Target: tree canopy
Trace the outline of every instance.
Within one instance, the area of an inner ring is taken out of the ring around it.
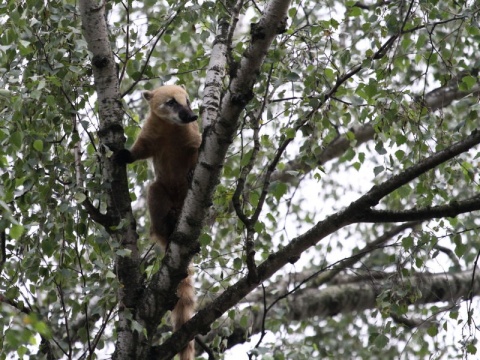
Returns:
[[[408,359],[473,358],[477,352],[480,240],[479,132],[480,5],[474,1],[349,1],[281,0],[255,1],[5,0],[0,7],[0,359],[170,359],[194,337],[199,358],[304,359],[331,357]],[[146,189],[154,176],[146,161],[122,167],[111,160],[115,151],[132,145],[148,110],[140,91],[171,83],[185,85],[199,118],[203,139],[198,162],[184,208],[165,255],[148,240],[149,220],[145,205]],[[175,290],[193,260],[198,302],[197,314],[179,330],[173,333],[167,316],[177,300]]]

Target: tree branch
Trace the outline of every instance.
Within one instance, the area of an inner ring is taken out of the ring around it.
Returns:
[[[290,304],[295,311],[293,315],[293,320],[299,320],[313,316],[323,317],[356,311],[362,311],[376,307],[376,301],[379,294],[386,290],[391,289],[393,285],[391,280],[386,280],[379,282],[370,281],[348,284],[330,286],[324,290],[312,289],[307,289],[291,300]],[[421,274],[404,279],[403,283],[409,288],[413,288],[419,291],[420,296],[411,304],[422,304],[444,302],[454,303],[467,296],[471,290],[476,296],[480,295],[480,278],[476,278],[472,288],[472,270],[453,274]]]
[[[345,135],[340,135],[323,149],[323,150],[315,159],[316,166],[321,166],[325,164],[329,161],[339,157],[345,153],[345,151],[352,147],[352,141]],[[303,174],[309,173],[315,167],[301,159],[294,159],[286,163],[284,170],[275,172],[272,176],[272,181],[293,182],[298,181],[298,175],[294,174],[295,172],[299,172]],[[349,130],[355,135],[355,146],[357,147],[362,144],[373,139],[375,131],[371,124],[367,124],[360,127],[355,127]],[[306,141],[316,142],[319,141],[315,138],[311,137]]]
[[[274,311],[282,316],[282,321],[289,323],[315,317],[319,320],[337,315],[359,312],[377,308],[377,301],[378,295],[394,286],[391,277],[380,281],[374,278],[366,279],[362,276],[359,281],[353,281],[347,284],[332,285],[321,290],[317,288],[308,288],[291,297],[287,301],[276,304]],[[467,271],[454,274],[421,274],[404,278],[402,283],[409,288],[415,288],[421,296],[408,305],[422,305],[433,303],[448,302],[453,305],[465,300],[471,289],[473,296],[480,296],[480,278],[476,277],[472,285],[472,271]],[[256,307],[248,307],[236,314],[236,318],[248,317],[247,327],[242,326],[238,323],[234,323],[232,332],[227,341],[227,348],[243,343],[252,335],[260,332],[263,316],[263,312]],[[208,334],[208,340],[216,334]]]
[[[470,136],[436,153],[404,171],[381,184],[373,187],[367,194],[363,196],[357,201],[359,205],[364,203],[369,206],[364,208],[367,209],[378,204],[381,199],[395,190],[408,183],[428,171],[470,149],[480,143],[480,131],[474,130]],[[363,215],[359,214],[360,218]]]
[[[138,304],[138,294],[142,287],[142,276],[140,272],[140,256],[137,242],[136,223],[132,213],[125,166],[118,166],[106,156],[106,148],[116,151],[123,148],[125,140],[122,124],[123,112],[116,67],[108,33],[105,15],[105,1],[99,2],[94,0],[79,0],[82,23],[82,30],[92,56],[92,65],[94,80],[97,96],[100,126],[98,132],[104,181],[108,181],[110,191],[107,195],[107,216],[117,219],[116,223],[125,218],[124,225],[116,230],[105,228],[116,239],[123,249],[128,250],[129,256],[116,256],[116,271],[118,279],[121,285],[118,289],[118,300],[120,305],[118,311],[117,344],[113,359],[146,358],[146,347],[138,345],[145,340],[143,334],[132,329],[132,314],[136,315],[136,308],[141,305],[145,307],[149,304]],[[135,319],[141,324],[146,327],[143,319]]]
[[[137,79],[130,85],[128,89],[123,92],[121,96],[123,97],[131,92],[138,84],[141,81],[146,70],[151,57],[156,48],[157,43],[158,43],[174,20],[176,19],[181,9],[183,8],[184,4],[181,4],[171,17],[167,20],[162,29],[159,30],[156,36],[156,38],[151,47],[149,52],[148,52],[145,60]],[[122,75],[127,66],[128,58],[127,56],[124,67],[122,70]],[[128,28],[127,30],[127,36],[128,34]],[[134,56],[135,54],[131,55]],[[128,41],[127,44],[128,47]],[[128,57],[128,52],[127,55]]]
[[[480,93],[480,83],[474,84],[468,91],[460,90],[459,84],[461,83],[463,77],[469,74],[461,72],[445,84],[431,91],[422,98],[420,96],[415,99],[431,111],[434,111],[449,105],[455,100],[459,100],[469,95],[476,96]],[[479,70],[478,68],[472,68],[469,73],[477,74]]]
[[[341,260],[333,264],[329,264],[314,272],[306,275],[302,271],[294,281],[295,285],[293,289],[289,290],[291,287],[291,281],[286,281],[283,277],[273,282],[273,285],[266,290],[266,294],[283,294],[269,300],[270,308],[277,302],[300,289],[307,283],[309,288],[317,288],[332,281],[339,274],[343,271],[352,267],[367,255],[380,248],[390,241],[394,237],[399,234],[408,229],[414,228],[419,225],[422,221],[414,221],[399,225],[387,231],[376,239],[368,243],[361,249],[354,251],[352,255]],[[246,300],[249,302],[260,302],[264,292],[256,292],[248,296]]]
[[[292,281],[285,281],[283,277],[276,281],[272,282],[272,284],[266,291],[262,283],[262,289],[251,296],[248,296],[247,302],[257,303],[262,302],[264,305],[264,310],[262,318],[261,332],[263,337],[265,332],[264,327],[264,323],[268,312],[275,308],[277,303],[300,290],[304,285],[308,283],[308,288],[314,288],[318,289],[319,287],[335,278],[341,272],[357,263],[365,256],[383,245],[397,235],[407,229],[415,227],[422,222],[417,221],[400,225],[386,232],[375,240],[365,245],[365,247],[355,252],[351,256],[326,267],[323,267],[307,276],[303,273],[296,274],[304,278],[293,281],[295,285],[291,290]],[[280,296],[269,294],[277,294],[282,293]],[[266,294],[270,295],[268,300]],[[260,339],[256,347],[260,344]],[[270,304],[267,306],[267,302]]]
[[[447,84],[434,89],[424,96],[415,96],[415,102],[420,103],[432,112],[448,106],[454,101],[458,100],[470,95],[473,96],[480,94],[480,83],[475,84],[472,88],[467,91],[460,90],[459,84],[465,73],[461,73],[449,81]],[[364,143],[374,139],[375,131],[371,123],[368,123],[362,126],[355,126],[348,130],[356,137],[354,142],[345,135],[340,135],[326,146],[323,151],[316,156],[315,161],[315,166],[321,166],[332,160],[341,156],[351,147],[357,147]],[[279,181],[293,183],[298,182],[298,177],[293,173],[298,172],[305,174],[316,168],[302,159],[294,159],[286,163],[284,170],[275,172],[272,177],[272,181]],[[316,142],[319,140],[313,137],[309,137],[306,141]],[[470,72],[474,74],[478,73],[478,68],[473,68]],[[334,94],[329,95],[332,99]]]
[[[239,122],[239,116],[252,97],[252,89],[263,61],[274,38],[286,29],[287,12],[290,4],[290,0],[272,0],[267,4],[264,14],[258,23],[252,26],[251,41],[240,62],[236,75],[231,81],[228,90],[222,98],[219,111],[211,113],[206,122],[205,135],[191,187],[186,199],[175,233],[171,237],[171,242],[159,272],[154,276],[151,286],[155,293],[167,296],[176,290],[178,282],[185,273],[194,253],[199,249],[198,239],[219,178],[228,148],[232,142]],[[168,340],[155,350],[155,356],[161,359],[169,359],[199,332],[207,331],[206,327],[195,321],[190,320]],[[214,318],[220,316],[223,311],[213,310]],[[212,322],[206,321],[207,326]]]
[[[85,209],[92,220],[103,226],[107,228],[114,225],[119,221],[115,218],[101,213],[98,208],[97,208],[93,205],[88,197],[86,197],[82,204]]]
[[[477,196],[471,199],[460,201],[453,201],[446,205],[437,206],[418,209],[413,209],[402,211],[368,210],[364,213],[361,222],[371,222],[375,223],[386,222],[399,222],[419,220],[427,220],[437,218],[449,217],[453,218],[460,214],[480,210],[480,196]]]
[[[201,110],[201,117],[204,130],[211,128],[213,119],[216,119],[220,105],[226,66],[228,49],[227,36],[229,25],[228,21],[224,19],[219,20],[218,33],[215,39],[206,75],[203,102]]]
[[[372,188],[369,192],[350,204],[347,208],[326,218],[318,223],[305,233],[295,238],[283,248],[272,254],[262,263],[258,267],[258,280],[261,282],[267,279],[289,262],[295,262],[305,250],[315,245],[322,239],[343,227],[353,223],[361,221],[362,213],[374,206],[385,196],[424,173],[462,153],[467,151],[480,142],[480,131],[474,131],[470,136],[436,153],[381,184]],[[208,331],[208,326],[253,290],[256,286],[249,281],[248,276],[244,276],[236,283],[228,288],[211,303],[201,310],[169,339],[157,349],[160,353],[171,354],[168,349],[173,346],[173,354],[197,333]],[[179,347],[175,346],[180,341]]]

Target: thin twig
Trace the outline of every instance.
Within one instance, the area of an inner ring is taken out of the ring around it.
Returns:
[[[137,79],[133,81],[133,82],[128,88],[128,89],[121,94],[122,99],[126,95],[130,93],[137,85],[141,80],[148,66],[149,61],[152,55],[156,48],[157,44],[163,36],[169,27],[177,17],[180,11],[184,4],[182,4],[172,16],[166,22],[163,28],[159,31],[155,41],[153,43],[150,50],[147,55],[144,64],[141,69]]]

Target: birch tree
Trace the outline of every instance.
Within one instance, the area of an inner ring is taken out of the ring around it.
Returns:
[[[384,358],[467,358],[476,354],[476,320],[480,280],[476,272],[479,255],[479,185],[478,76],[479,6],[475,2],[387,1],[376,3],[298,0],[242,1],[74,1],[7,0],[0,8],[0,143],[0,300],[1,358],[90,359],[170,359],[194,338],[199,358],[304,359],[329,357]],[[121,166],[112,161],[113,153],[133,143],[148,110],[140,91],[169,83],[184,84],[200,117],[203,139],[198,162],[182,213],[165,255],[149,242],[145,194],[153,175],[145,162]],[[197,315],[174,333],[167,318],[177,299],[175,290],[193,260],[198,301]]]

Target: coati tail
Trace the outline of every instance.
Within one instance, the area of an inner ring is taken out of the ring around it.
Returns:
[[[179,299],[175,307],[172,312],[171,317],[172,323],[175,331],[177,330],[193,316],[196,301],[193,283],[193,268],[190,266],[188,271],[189,275],[184,279],[180,283],[177,290],[177,295]],[[179,354],[180,356],[180,360],[193,360],[195,355],[194,340],[191,340],[187,345]]]

